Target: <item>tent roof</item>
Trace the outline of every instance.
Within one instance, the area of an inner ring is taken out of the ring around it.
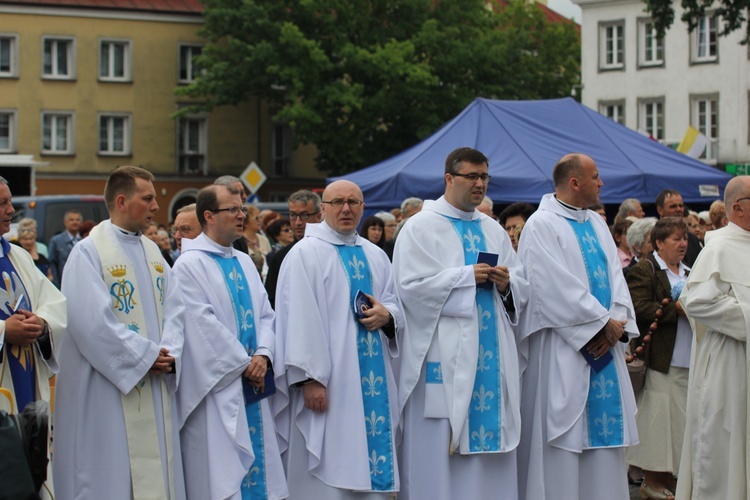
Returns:
[[[575,152],[587,154],[596,161],[604,185],[601,192],[601,202],[611,204],[621,203],[625,198],[635,197],[645,203],[653,203],[660,191],[668,188],[680,191],[686,203],[709,202],[716,197],[701,197],[700,186],[718,187],[721,193],[732,176],[675,151],[605,117],[570,98],[534,101],[499,101],[478,98],[434,134],[411,148],[387,160],[362,170],[328,180],[348,179],[361,186],[369,210],[397,207],[406,197],[415,196],[424,199],[435,199],[444,192],[444,160],[454,148],[466,146],[480,150],[489,158],[491,179],[487,193],[496,204],[523,201],[536,204],[544,194],[554,191],[551,177],[553,165],[565,154]]]

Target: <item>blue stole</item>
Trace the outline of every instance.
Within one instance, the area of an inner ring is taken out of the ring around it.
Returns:
[[[34,344],[22,345],[15,345],[7,343],[7,358],[14,388],[17,410],[20,414],[28,403],[35,401],[35,385],[36,387]],[[0,308],[0,319],[5,320],[11,316],[14,310],[22,309],[28,311],[32,310],[29,296],[8,255],[11,250],[11,244],[0,236],[0,244],[3,250],[3,256],[0,260],[0,274],[2,278],[0,282],[0,294],[2,301]],[[20,297],[22,302],[17,303]]]
[[[470,453],[498,452],[501,448],[502,407],[502,392],[500,362],[500,347],[498,339],[498,325],[495,306],[495,286],[488,289],[477,287],[475,300],[477,309],[479,346],[475,380],[468,414],[470,443]],[[480,218],[470,221],[447,217],[453,225],[462,243],[465,265],[473,265],[477,263],[478,252],[487,250]]]
[[[586,411],[587,417],[589,448],[615,447],[624,445],[623,412],[619,382],[613,358],[602,370],[597,373],[590,369],[590,380]],[[607,257],[600,244],[590,219],[583,222],[567,219],[576,236],[586,268],[590,292],[604,308],[609,309],[611,304],[611,293]]]
[[[357,345],[362,396],[370,466],[371,488],[375,491],[395,491],[395,483],[391,413],[383,347],[379,331],[369,332],[357,319],[352,305],[350,312],[358,331]],[[354,304],[354,299],[358,291],[372,295],[372,278],[368,262],[362,246],[335,245],[350,286],[350,304]]]
[[[238,339],[251,357],[257,347],[257,339],[256,335],[252,301],[247,280],[241,265],[236,257],[224,257],[211,253],[207,253],[215,260],[223,274],[228,293],[231,299],[238,333]],[[242,500],[267,498],[267,486],[265,464],[263,434],[263,423],[260,402],[256,404],[244,405],[255,459],[250,470],[242,481],[241,490]]]

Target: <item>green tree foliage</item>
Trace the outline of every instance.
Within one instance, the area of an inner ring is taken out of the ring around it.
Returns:
[[[204,71],[196,82],[176,92],[196,99],[195,106],[181,110],[181,114],[242,102],[255,95],[272,105],[276,119],[290,124],[298,143],[314,143],[318,149],[317,167],[332,174],[345,173],[385,159],[425,138],[477,97],[505,99],[537,99],[567,96],[580,77],[580,42],[573,23],[549,23],[539,7],[514,0],[491,11],[484,0],[205,0],[205,25],[201,32],[208,42],[197,62]]]
[[[689,31],[693,31],[697,26],[701,18],[705,16],[707,8],[724,23],[718,36],[725,36],[745,26],[745,31],[742,41],[742,45],[750,43],[750,24],[747,19],[750,12],[750,0],[682,0],[681,4],[683,9],[681,20],[687,24]],[[658,36],[663,37],[674,21],[675,14],[673,7],[673,0],[644,0],[647,10],[652,16]]]

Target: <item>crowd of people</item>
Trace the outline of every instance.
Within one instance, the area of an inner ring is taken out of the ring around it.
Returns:
[[[224,175],[198,193],[195,203],[179,209],[169,230],[153,221],[158,208],[153,175],[140,167],[119,166],[108,177],[104,195],[110,218],[90,227],[74,209],[64,215],[65,229],[46,246],[37,242],[33,221],[21,221],[15,247],[1,237],[0,408],[15,414],[36,400],[54,403],[54,424],[48,445],[51,457],[46,482],[29,495],[61,499],[387,499],[495,498],[512,500],[629,498],[628,482],[640,484],[640,497],[666,500],[747,499],[749,491],[746,340],[750,323],[750,272],[740,262],[750,249],[750,176],[731,179],[723,197],[702,214],[688,211],[679,192],[665,189],[654,201],[659,218],[647,217],[639,200],[624,200],[610,228],[598,205],[603,182],[592,157],[566,154],[553,168],[554,189],[535,205],[515,202],[496,214],[488,194],[490,159],[471,147],[450,152],[444,166],[445,192],[436,200],[407,199],[397,208],[364,218],[366,201],[359,186],[347,180],[334,181],[319,195],[305,189],[290,195],[288,217],[249,205],[240,179]],[[13,213],[9,183],[0,177],[0,234],[8,234]],[[645,383],[634,391],[629,363],[645,362]],[[56,373],[54,398],[49,382]]]

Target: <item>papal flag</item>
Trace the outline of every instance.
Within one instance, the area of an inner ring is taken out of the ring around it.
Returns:
[[[677,151],[693,158],[699,158],[703,153],[708,143],[708,138],[698,130],[692,126],[690,126],[685,135],[677,147]]]

